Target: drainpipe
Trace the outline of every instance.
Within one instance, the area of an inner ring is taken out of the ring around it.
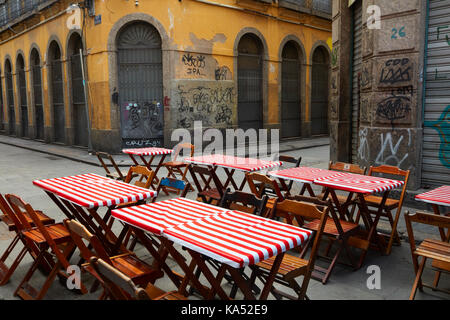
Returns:
[[[352,13],[351,23],[350,42],[351,43],[350,48],[350,84],[349,89],[350,87],[350,104],[351,106],[349,110],[349,123],[350,135],[351,139],[349,141],[350,146],[349,151],[349,160],[348,162],[352,163],[352,141],[353,135],[352,128],[353,118],[352,120],[353,112],[353,95],[352,97],[353,89],[353,69],[354,47],[354,14],[355,6],[353,6],[351,11]],[[356,131],[359,132],[359,117],[357,120],[358,125]],[[359,143],[358,136],[356,137],[357,147]],[[358,103],[358,110],[357,114],[359,115],[359,100]],[[359,82],[359,76],[358,78],[358,84]]]
[[[428,56],[427,58],[428,50],[428,42],[429,20],[429,0],[427,0],[426,3],[426,8],[425,27],[425,31],[424,52],[424,59],[422,75],[422,129],[425,119],[424,120],[425,113],[425,104],[426,84],[427,64]]]

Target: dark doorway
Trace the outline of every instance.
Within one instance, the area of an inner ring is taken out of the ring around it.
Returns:
[[[263,84],[263,46],[260,40],[254,34],[245,34],[240,40],[238,47],[238,122],[239,128],[246,130],[250,128],[257,129],[263,128],[263,92],[262,88]]]
[[[315,49],[312,60],[312,72],[311,78],[312,82],[311,97],[311,131],[312,135],[325,135],[329,134],[328,123],[328,110],[329,76],[329,55],[327,50],[320,46]]]
[[[54,141],[56,142],[65,143],[65,116],[64,93],[64,84],[62,59],[60,47],[54,40],[50,45],[48,57],[49,59],[49,65],[51,92],[51,100],[53,111],[53,129]]]
[[[31,53],[30,64],[31,64],[32,80],[34,104],[34,116],[36,135],[35,133],[35,138],[39,140],[44,140],[44,116],[42,98],[42,85],[41,66],[41,62],[39,54],[37,50],[33,49]]]
[[[25,65],[24,60],[22,55],[18,55],[16,64],[17,76],[17,85],[19,93],[19,102],[21,125],[21,133],[20,133],[22,137],[26,137],[29,135],[28,130],[28,110],[27,93],[26,80],[25,69]]]
[[[12,75],[12,68],[11,64],[9,60],[6,60],[5,65],[5,78],[7,98],[8,111],[9,133],[11,135],[15,135],[15,111],[14,104],[15,106],[14,97],[14,91]]]
[[[281,134],[282,138],[297,137],[301,136],[301,89],[300,85],[301,73],[301,66],[298,47],[294,41],[288,41],[283,49],[282,56],[282,79],[281,102]]]

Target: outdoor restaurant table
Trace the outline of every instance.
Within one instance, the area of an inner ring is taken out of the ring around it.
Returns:
[[[230,299],[220,285],[227,271],[244,294],[246,300],[255,298],[248,284],[242,277],[240,272],[245,267],[254,265],[273,256],[277,257],[271,272],[261,294],[260,299],[266,299],[272,286],[274,278],[281,262],[283,256],[286,251],[304,244],[311,235],[312,231],[247,213],[221,208],[204,203],[184,198],[177,198],[134,207],[112,210],[112,216],[130,225],[140,239],[144,239],[143,232],[151,233],[157,237],[183,270],[185,274],[183,281],[178,287],[180,293],[186,294],[186,287],[191,281],[198,291],[207,299],[213,299],[216,293],[223,299]],[[206,256],[222,263],[217,275],[213,275],[205,263],[202,256]],[[193,273],[197,265],[212,287],[209,291],[200,283]],[[172,244],[178,244],[185,248],[193,259],[188,266],[183,257],[178,253]],[[165,257],[159,256],[155,249],[149,246],[150,252],[171,278],[171,273],[164,261]],[[150,241],[143,241],[144,246],[150,245]]]
[[[286,180],[290,180],[302,183],[303,185],[302,191],[299,194],[303,194],[306,189],[312,197],[316,196],[313,191],[311,185],[316,179],[321,178],[339,175],[341,174],[340,172],[324,169],[309,167],[303,167],[298,167],[290,168],[279,170],[275,170],[268,172],[268,175],[280,179]]]
[[[155,183],[159,183],[159,177],[158,179],[157,174],[163,163],[167,155],[171,154],[174,151],[171,149],[152,147],[146,147],[148,148],[143,148],[123,149],[122,152],[128,154],[131,159],[135,165],[139,165],[139,163],[134,156],[139,156],[142,161],[147,168],[150,169],[155,157],[161,154],[161,158],[155,169],[155,177],[154,179]],[[152,180],[152,187],[156,188]],[[150,157],[149,161],[144,157]]]
[[[69,219],[76,219],[101,240],[107,251],[112,252],[117,249],[116,244],[117,238],[112,231],[108,223],[111,214],[111,210],[118,205],[125,203],[135,202],[139,204],[148,199],[156,196],[156,191],[146,189],[95,174],[91,173],[58,178],[38,180],[33,181],[34,185],[43,189],[47,194]],[[97,210],[103,207],[108,208],[106,213],[102,219]]]
[[[363,251],[358,268],[361,267],[362,263],[369,248],[371,239],[376,236],[377,244],[382,253],[383,252],[381,243],[376,230],[381,214],[390,190],[397,188],[403,185],[404,181],[394,180],[380,177],[363,175],[348,173],[341,173],[337,175],[314,179],[314,183],[321,186],[326,187],[332,198],[335,205],[337,205],[341,213],[343,209],[347,210],[347,208],[341,208],[335,190],[348,191],[351,198],[355,192],[358,200],[358,206],[365,225],[368,230],[367,238],[359,240],[359,246]],[[364,196],[372,193],[382,193],[382,200],[373,221]]]
[[[231,183],[235,190],[242,190],[244,187],[247,180],[244,178],[239,187],[237,185],[233,177],[236,170],[247,172],[253,172],[278,167],[282,165],[282,161],[273,161],[250,158],[237,157],[233,156],[217,154],[208,155],[189,157],[185,158],[184,161],[193,164],[204,165],[213,167],[214,175],[217,167],[222,167],[227,175],[227,180],[223,185],[224,189]]]
[[[442,214],[440,210],[439,206],[443,206],[450,207],[450,186],[445,185],[437,188],[430,191],[419,194],[415,196],[415,199],[421,201],[432,204],[433,209],[434,213],[439,215]],[[448,241],[450,238],[450,229],[446,236],[444,229],[440,229],[440,234],[443,241]],[[448,214],[448,212],[447,212],[443,214]]]

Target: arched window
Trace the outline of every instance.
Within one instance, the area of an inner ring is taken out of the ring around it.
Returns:
[[[263,128],[263,46],[261,40],[253,34],[245,34],[240,40],[238,46],[238,122],[239,128],[245,130],[251,128],[258,129]]]
[[[50,81],[50,89],[53,117],[53,140],[56,142],[65,142],[65,116],[64,93],[64,87],[63,70],[61,50],[57,42],[53,40],[49,47],[48,57]]]
[[[299,137],[301,133],[301,85],[300,81],[301,77],[301,65],[298,45],[293,41],[289,41],[283,46],[282,57],[282,67],[281,76],[282,80],[281,101],[281,138],[295,137]]]
[[[32,49],[30,59],[30,64],[32,75],[32,91],[34,103],[34,111],[35,133],[35,138],[40,140],[44,140],[44,114],[42,96],[42,83],[41,64],[41,60],[37,49]]]
[[[329,72],[329,55],[327,50],[324,47],[320,46],[315,49],[312,58],[312,63],[311,78],[312,82],[311,87],[311,135],[320,135],[329,134],[328,123],[328,114]]]

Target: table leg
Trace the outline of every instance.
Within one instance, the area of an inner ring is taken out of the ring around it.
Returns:
[[[139,165],[139,163],[132,154],[128,154],[131,159],[135,165]]]
[[[225,190],[230,183],[231,183],[235,190],[239,190],[239,189],[235,182],[233,178],[234,172],[235,174],[235,169],[229,170],[228,168],[224,168],[225,173],[226,173],[228,178],[227,179],[223,186]]]

